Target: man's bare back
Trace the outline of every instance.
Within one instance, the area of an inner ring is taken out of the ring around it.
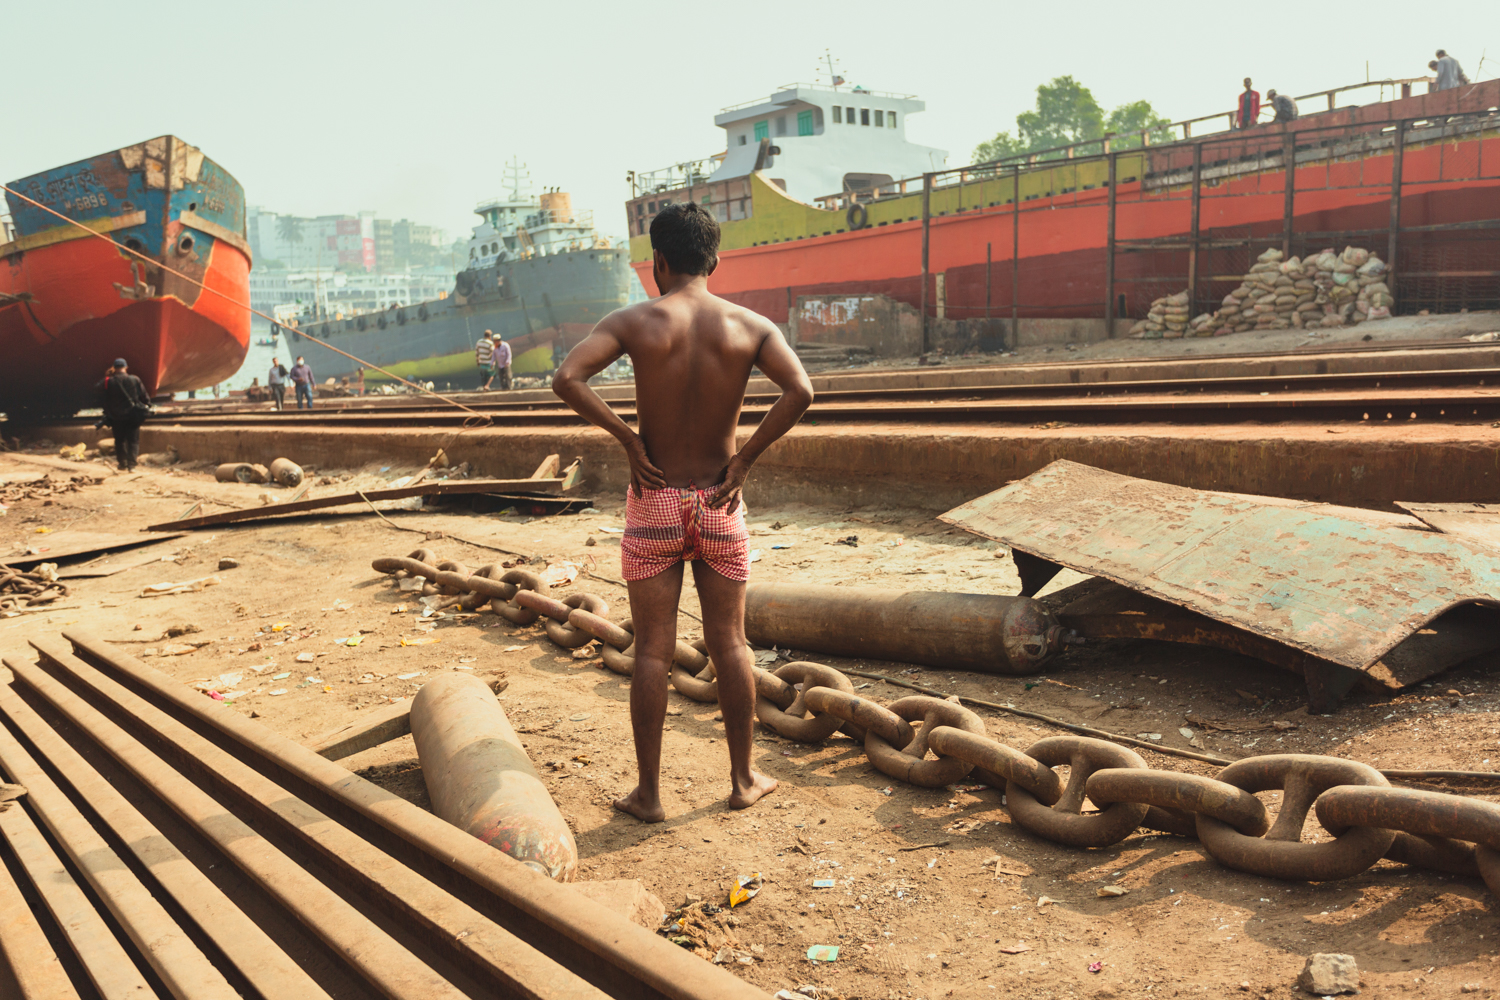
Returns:
[[[646,821],[659,821],[666,815],[659,796],[659,767],[668,675],[676,639],[676,622],[684,562],[691,561],[704,616],[704,637],[716,671],[731,766],[731,807],[746,808],[777,785],[750,766],[755,690],[743,632],[744,597],[748,563],[740,493],[754,461],[800,419],[814,397],[804,369],[772,322],[708,292],[707,279],[716,264],[717,226],[697,205],[672,206],[653,222],[654,276],[662,297],[611,313],[564,361],[552,383],[558,395],[588,420],[610,432],[624,447],[632,472],[621,570],[628,583],[635,630],[636,666],[629,695],[640,783],[615,806]],[[587,380],[626,353],[634,364],[639,434],[624,423],[587,384]],[[736,449],[738,421],[750,372],[756,367],[784,391],[744,446]]]

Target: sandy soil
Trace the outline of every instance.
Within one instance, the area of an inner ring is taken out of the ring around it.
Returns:
[[[1114,848],[1086,851],[1051,845],[1012,826],[995,790],[967,785],[930,791],[901,785],[876,772],[844,736],[811,747],[759,733],[755,763],[782,786],[748,812],[727,811],[727,757],[715,708],[672,695],[664,755],[666,824],[647,827],[609,807],[633,782],[626,679],[553,647],[539,628],[517,628],[491,615],[422,625],[415,602],[370,569],[370,559],[427,545],[472,567],[515,557],[394,529],[367,513],[205,531],[105,560],[134,569],[76,582],[57,611],[0,621],[0,656],[27,657],[26,638],[78,625],[125,644],[185,683],[238,673],[233,707],[300,741],[330,730],[450,669],[509,678],[501,701],[578,835],[583,879],[639,878],[668,906],[723,903],[736,875],[764,872],[765,890],[719,923],[707,946],[729,943],[753,958],[733,971],[770,991],[814,983],[826,998],[1300,996],[1291,983],[1310,952],[1353,953],[1370,995],[1445,996],[1498,984],[1496,904],[1481,882],[1382,863],[1356,879],[1316,885],[1275,882],[1222,868],[1193,841],[1139,832]],[[1053,662],[1042,677],[1011,678],[921,669],[914,680],[1185,748],[1233,757],[1268,752],[1320,752],[1387,766],[1491,770],[1500,760],[1500,686],[1484,664],[1471,664],[1397,697],[1356,694],[1336,716],[1307,716],[1300,680],[1254,661],[1190,647],[1138,642],[1085,646]],[[1014,594],[1018,580],[1005,551],[910,511],[790,507],[751,510],[756,579]],[[65,544],[70,531],[126,532],[178,514],[196,497],[211,511],[254,503],[267,488],[213,483],[207,470],[151,467],[123,476],[92,462],[76,466],[106,481],[52,500],[17,500],[0,520],[0,553]],[[600,497],[598,514],[536,518],[423,511],[391,513],[397,524],[482,541],[547,561],[571,560],[604,577],[617,578],[622,503]],[[385,786],[426,806],[419,766],[409,737],[344,762]],[[1056,729],[981,709],[991,735],[1021,749]],[[145,585],[215,575],[223,582],[200,593],[143,599]],[[573,587],[605,596],[616,619],[630,613],[621,588],[582,575]],[[1150,766],[1207,774],[1214,768],[1147,752]],[[369,468],[337,489],[391,479],[413,470]],[[50,470],[0,455],[0,480]],[[804,955],[811,945],[839,945],[838,961],[814,966]],[[902,674],[904,665],[823,658],[834,665]],[[856,678],[866,695],[890,702],[907,691]],[[200,631],[166,639],[171,625],[196,625]],[[1129,890],[1122,898],[1098,897],[1105,884]],[[1065,572],[1052,590],[1081,579]],[[690,585],[683,607],[699,609]],[[1308,836],[1327,838],[1310,817]],[[215,571],[225,555],[240,567]]]

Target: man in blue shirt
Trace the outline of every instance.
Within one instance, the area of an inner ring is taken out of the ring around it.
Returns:
[[[305,408],[311,409],[313,405],[313,394],[314,376],[303,357],[299,356],[289,374],[294,385],[298,410],[303,409],[305,399]]]

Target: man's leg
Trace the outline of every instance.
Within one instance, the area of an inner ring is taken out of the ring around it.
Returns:
[[[512,382],[511,367],[508,365],[500,370],[501,390],[510,390],[512,386]]]
[[[126,464],[126,468],[132,470],[137,466],[139,458],[139,443],[141,427],[141,422],[132,421],[123,425],[121,429],[125,443],[125,451],[122,459]]]
[[[660,762],[669,675],[677,636],[677,614],[684,567],[679,562],[653,577],[627,583],[635,632],[635,665],[630,688],[631,721],[638,768],[638,785],[628,795],[615,801],[615,807],[647,822],[659,822],[666,817],[660,801]]]
[[[730,756],[732,791],[728,801],[731,808],[746,808],[777,787],[776,780],[754,771],[751,765],[756,691],[752,669],[753,663],[744,634],[745,583],[726,579],[703,561],[694,561],[693,572],[703,614],[704,639],[716,670],[719,698]]]
[[[284,384],[272,385],[272,389],[276,410],[280,411],[284,409]]]
[[[113,448],[118,468],[122,471],[126,471],[128,463],[126,458],[127,450],[124,434],[124,424],[109,424],[113,437],[114,444]]]

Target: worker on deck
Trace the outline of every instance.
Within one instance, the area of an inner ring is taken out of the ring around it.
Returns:
[[[1457,60],[1440,48],[1436,52],[1437,59],[1428,65],[1434,69],[1436,76],[1435,91],[1442,91],[1456,88],[1470,83]]]
[[[1239,98],[1237,117],[1237,128],[1246,129],[1254,126],[1257,122],[1260,109],[1260,94],[1252,88],[1252,79],[1247,77],[1244,81],[1244,89]]]
[[[310,410],[313,406],[313,398],[314,376],[304,358],[299,356],[289,374],[293,383],[296,396],[297,409],[303,409],[305,399],[305,408]]]
[[[285,366],[281,365],[278,358],[273,357],[268,377],[268,386],[275,403],[276,410],[280,411],[284,409],[285,388],[289,373]]]
[[[1266,94],[1267,101],[1276,113],[1272,123],[1281,123],[1295,121],[1299,115],[1297,106],[1294,100],[1288,96],[1280,94],[1274,89],[1269,89]]]
[[[104,420],[113,430],[118,467],[122,471],[132,471],[138,463],[139,453],[140,427],[152,409],[150,399],[140,379],[129,373],[125,359],[119,358],[114,361],[112,369],[96,387],[101,397]]]

